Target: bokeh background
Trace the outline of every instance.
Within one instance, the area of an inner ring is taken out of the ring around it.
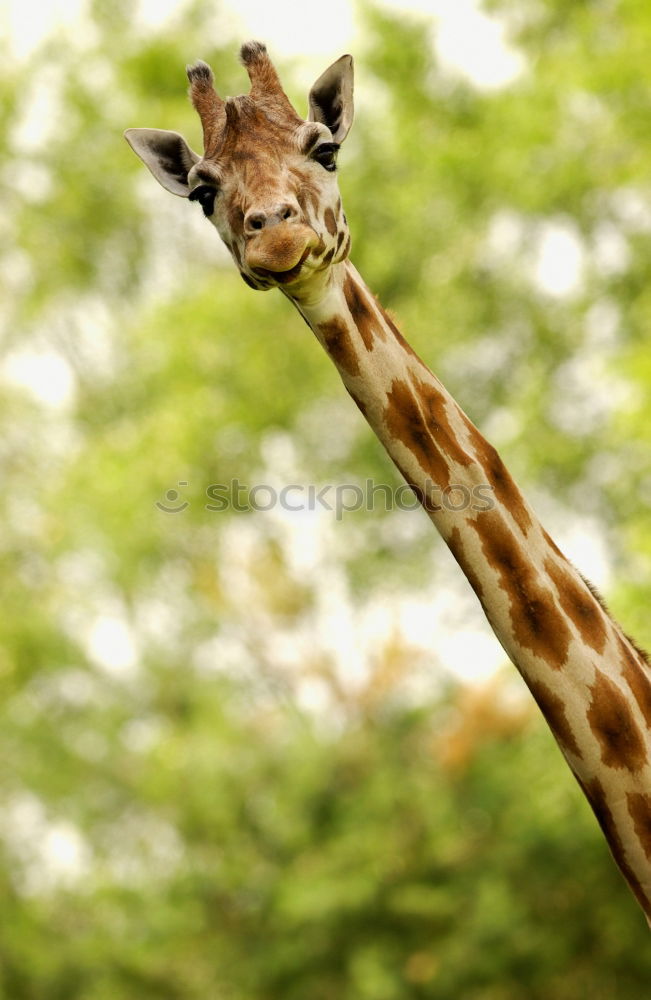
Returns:
[[[283,5],[212,0],[161,4],[100,0],[47,6],[15,0],[3,13],[0,59],[0,508],[0,760],[0,996],[9,1000],[557,1000],[639,998],[648,994],[651,971],[648,929],[549,733],[486,626],[474,597],[425,516],[419,511],[209,510],[207,491],[214,484],[400,484],[310,332],[281,295],[253,293],[242,282],[198,208],[161,190],[121,138],[126,126],[175,128],[200,149],[200,127],[186,99],[185,64],[199,56],[212,62],[222,95],[246,90],[236,49],[250,35],[268,41],[296,107],[304,114],[308,86],[343,50],[355,52],[358,118],[340,156],[340,183],[353,235],[353,260],[420,352],[500,450],[554,536],[604,591],[614,612],[642,644],[651,645],[651,351],[651,7],[632,0],[495,0],[485,3]]]

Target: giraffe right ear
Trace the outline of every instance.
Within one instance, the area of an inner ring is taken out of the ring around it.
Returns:
[[[154,176],[165,189],[178,196],[188,197],[190,192],[188,184],[188,174],[193,165],[199,161],[200,157],[190,149],[183,137],[176,132],[149,128],[131,128],[125,131],[124,136],[134,151],[143,161]]]
[[[344,55],[327,69],[314,84],[309,95],[309,121],[323,122],[331,131],[335,142],[339,143],[343,142],[353,122],[353,58],[349,55]]]

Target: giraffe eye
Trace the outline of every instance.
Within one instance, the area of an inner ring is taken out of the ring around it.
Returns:
[[[318,146],[312,154],[312,158],[323,166],[327,170],[331,172],[335,171],[336,167],[337,154],[339,149],[339,144],[333,143],[325,143]]]
[[[214,213],[214,204],[217,193],[217,189],[210,185],[200,185],[192,191],[189,196],[189,201],[198,201],[201,205],[205,216],[208,217]]]

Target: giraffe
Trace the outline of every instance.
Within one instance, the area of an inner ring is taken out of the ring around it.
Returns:
[[[204,153],[200,157],[177,132],[139,128],[127,129],[124,137],[163,187],[174,194],[198,202],[226,245],[245,283],[256,290],[279,288],[297,308],[336,367],[346,389],[447,544],[474,591],[498,640],[524,679],[597,818],[617,864],[651,925],[651,680],[648,660],[610,615],[599,596],[547,534],[499,456],[401,334],[393,320],[369,290],[349,259],[351,242],[336,177],[337,153],[353,121],[353,59],[346,54],[326,69],[310,90],[308,119],[301,118],[289,102],[264,44],[248,41],[239,53],[250,80],[249,95],[222,99],[215,90],[212,69],[201,60],[187,68],[191,101],[202,122]],[[490,503],[440,503],[447,490],[476,498],[478,489],[489,490]]]

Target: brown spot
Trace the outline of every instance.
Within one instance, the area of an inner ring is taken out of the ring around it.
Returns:
[[[651,863],[651,796],[646,794],[638,793],[627,793],[628,812],[633,820],[635,830],[647,858]]]
[[[581,759],[582,755],[569,721],[567,717],[563,700],[541,681],[528,677],[527,683],[550,728],[562,747],[570,751]]]
[[[450,484],[450,472],[449,463],[443,456],[432,433],[438,430],[437,424],[428,416],[419,403],[419,399],[406,382],[395,379],[387,396],[387,403],[384,414],[387,429],[392,438],[403,444],[414,456],[423,470],[430,476],[436,486],[443,488]]]
[[[500,587],[508,594],[513,637],[518,644],[529,649],[544,660],[554,669],[561,669],[565,663],[572,636],[564,617],[559,610],[551,591],[542,585],[539,573],[529,559],[525,550],[519,543],[499,510],[485,511],[479,519],[469,522],[480,538],[483,551],[489,564],[498,574]]]
[[[346,234],[345,230],[341,230],[338,235],[336,247],[337,250],[339,250],[345,238]]]
[[[649,676],[649,668],[646,659],[634,645],[629,645],[627,638],[622,639],[618,634],[617,639],[620,650],[621,658],[622,675],[626,681],[648,725],[651,729],[651,680]]]
[[[342,205],[341,198],[338,198],[336,206],[335,213],[338,217],[341,211],[342,207]]]
[[[651,917],[651,904],[640,882],[626,858],[626,852],[603,788],[598,779],[594,779],[589,782],[584,782],[576,776],[590,804],[604,834],[614,858],[638,901],[647,915]]]
[[[438,447],[459,465],[466,466],[472,465],[474,460],[458,441],[457,434],[448,414],[445,395],[431,382],[415,379],[416,388],[425,410],[432,422],[431,426],[435,429]],[[451,397],[447,397],[460,415],[461,412]]]
[[[303,213],[306,214],[308,207],[308,195],[307,190],[303,189],[299,189],[296,194],[296,199]]]
[[[636,723],[627,700],[619,688],[603,672],[597,671],[597,677],[591,689],[592,701],[587,714],[588,721],[601,747],[601,758],[604,764],[615,769],[627,769],[634,772],[645,766],[646,760],[646,751],[643,737]]]
[[[496,449],[486,440],[468,418],[463,414],[465,424],[468,431],[478,460],[483,466],[487,482],[491,487],[498,502],[509,511],[524,534],[531,525],[532,521],[522,495]]]
[[[433,384],[413,379],[414,389],[405,381],[395,379],[387,396],[385,415],[387,428],[392,437],[400,441],[412,452],[425,472],[429,475],[436,487],[444,489],[451,484],[451,462],[466,466],[472,464],[472,459],[458,443],[447,413],[445,397]]]
[[[331,248],[324,256],[321,262],[320,262],[322,267],[328,266],[332,260],[335,252],[335,248]]]
[[[603,652],[607,638],[606,622],[603,609],[589,587],[581,584],[572,573],[551,559],[546,559],[545,568],[556,587],[561,606],[576,627],[585,643],[599,653]]]
[[[335,259],[338,262],[345,260],[348,255],[350,248],[350,239],[348,238],[344,244],[343,249],[340,247],[337,249]]]
[[[471,586],[481,601],[483,593],[483,586],[475,570],[471,560],[467,556],[459,528],[455,526],[446,540],[448,546]]]
[[[344,284],[344,296],[354,322],[359,330],[367,350],[372,350],[375,337],[378,336],[384,339],[384,332],[378,322],[375,314],[371,308],[362,289],[351,276],[347,274]]]
[[[334,213],[330,207],[325,210],[324,217],[324,222],[327,230],[333,237],[337,231],[337,227]]]
[[[345,323],[340,318],[336,317],[329,321],[318,325],[318,329],[323,336],[326,349],[339,369],[343,368],[349,375],[358,375],[360,370],[358,359],[356,355],[350,333]]]

